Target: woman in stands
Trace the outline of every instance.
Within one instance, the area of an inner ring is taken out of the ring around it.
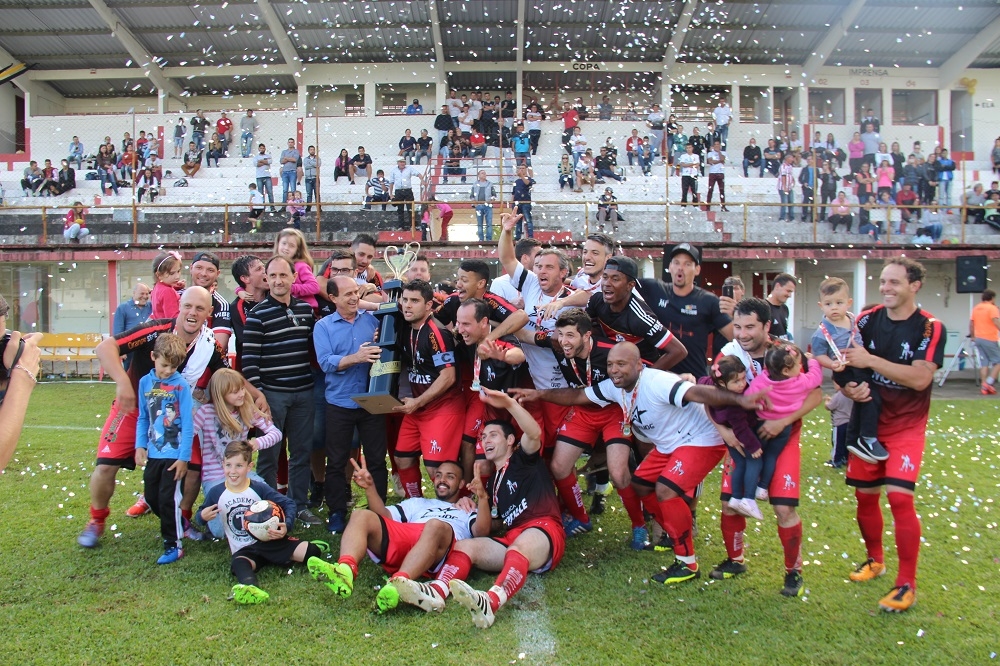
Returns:
[[[340,177],[350,178],[349,170],[350,158],[348,151],[343,147],[335,161],[334,182],[335,184]]]
[[[865,162],[864,157],[864,144],[861,140],[859,132],[855,132],[851,140],[848,144],[848,153],[851,176],[854,177],[861,169],[862,164]]]
[[[101,185],[101,190],[102,194],[106,192],[106,187],[110,187],[114,191],[114,195],[118,195],[118,179],[115,170],[116,163],[113,156],[109,155],[107,143],[100,146],[96,161],[96,165],[98,172]]]
[[[208,145],[208,152],[206,162],[206,168],[210,168],[212,165],[212,161],[214,158],[216,168],[219,168],[219,159],[225,155],[225,147],[220,138],[218,133],[214,132]]]

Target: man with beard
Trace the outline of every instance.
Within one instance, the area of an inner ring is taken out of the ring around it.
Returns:
[[[490,310],[489,319],[496,324],[496,328],[488,335],[488,341],[492,342],[521,329],[528,323],[528,316],[503,298],[488,291],[487,286],[490,281],[490,269],[485,261],[474,259],[462,260],[457,273],[456,292],[445,299],[444,303],[436,313],[438,320],[447,327],[453,328],[456,321],[457,310],[461,304],[471,299],[479,299],[485,301]]]

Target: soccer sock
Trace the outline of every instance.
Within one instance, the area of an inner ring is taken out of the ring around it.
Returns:
[[[193,515],[192,509],[181,509],[181,516],[185,519],[190,523]]]
[[[987,384],[992,386],[993,385],[994,385],[996,381],[995,378],[991,377],[988,377],[986,381]]]
[[[675,557],[686,562],[683,558],[694,558],[694,549],[692,535],[692,514],[684,499],[679,496],[658,502],[661,520],[661,525],[673,541]]]
[[[562,479],[554,481],[559,494],[568,512],[577,520],[583,523],[588,523],[590,519],[584,507],[581,490],[574,472]]]
[[[652,492],[648,494],[640,497],[640,504],[652,517],[654,521],[662,526],[663,522],[661,515],[660,507],[655,497],[655,493]]]
[[[744,535],[746,527],[746,518],[740,515],[731,515],[723,513],[721,517],[721,529],[728,558],[733,561],[742,563],[744,560]]]
[[[634,489],[630,484],[624,488],[616,489],[622,501],[623,506],[627,512],[633,528],[642,527],[645,525],[645,521],[640,500]]]
[[[422,497],[421,478],[421,473],[419,464],[406,468],[399,468],[398,473],[405,492],[406,498]]]
[[[802,566],[801,555],[802,527],[801,520],[796,525],[789,527],[778,526],[778,534],[783,548],[786,572],[801,571]]]
[[[338,558],[338,563],[346,564],[351,570],[355,578],[358,576],[358,564],[354,557],[350,555],[343,555]]]
[[[901,492],[892,492],[887,494],[894,521],[897,553],[899,564],[899,569],[896,580],[896,586],[908,584],[915,589],[916,571],[919,551],[921,532],[921,524],[915,510],[913,495]]]
[[[256,585],[257,581],[251,561],[244,557],[238,556],[232,558],[231,567],[231,571],[237,579],[239,583],[246,585]]]
[[[523,554],[509,548],[506,552],[500,574],[497,578],[494,585],[488,592],[491,605],[494,611],[504,604],[524,585],[529,569],[529,561]]]
[[[882,537],[884,525],[880,504],[880,493],[864,493],[856,490],[857,506],[856,516],[860,531],[866,547],[868,557],[879,563],[884,563],[884,554]]]
[[[472,562],[468,555],[463,552],[452,549],[436,578],[427,584],[444,599],[447,599],[450,593],[449,584],[451,580],[456,579],[465,580],[471,571],[472,567]]]
[[[322,552],[320,548],[312,542],[308,542],[307,548],[304,556],[303,561],[308,561],[312,557],[322,558]]]
[[[91,519],[97,523],[103,526],[106,520],[110,513],[110,508],[98,509],[91,506],[90,511]]]

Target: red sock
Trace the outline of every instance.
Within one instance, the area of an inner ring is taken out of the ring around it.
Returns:
[[[437,578],[429,583],[430,587],[440,594],[443,599],[447,599],[450,591],[449,586],[450,581],[454,579],[465,580],[471,571],[472,567],[472,562],[470,558],[466,553],[453,549],[449,554],[441,569],[438,573]]]
[[[692,514],[685,500],[679,496],[658,503],[662,520],[661,525],[673,541],[674,545],[673,551],[676,556],[690,557],[694,555],[694,549],[692,535]]]
[[[884,563],[883,536],[884,523],[880,505],[880,493],[864,493],[856,490],[857,506],[856,517],[862,537],[865,543],[868,557],[879,563]]]
[[[784,527],[778,526],[778,534],[783,548],[786,572],[801,571],[802,566],[801,555],[802,529],[801,520],[797,524],[791,527]]]
[[[181,509],[181,513],[182,517],[186,519],[190,522],[192,518],[193,514],[193,513],[191,509]]]
[[[630,519],[632,528],[643,527],[645,524],[645,520],[640,499],[631,485],[625,487],[617,490],[623,505]]]
[[[358,575],[358,564],[354,557],[350,555],[343,555],[338,559],[338,563],[342,563],[348,565],[356,579]]]
[[[896,580],[896,586],[908,584],[915,589],[916,571],[919,552],[921,529],[921,525],[915,510],[913,495],[901,492],[891,492],[887,495],[893,516],[896,542],[896,546],[899,568]]]
[[[110,513],[110,508],[96,509],[91,506],[90,511],[91,519],[97,523],[103,525],[106,519]]]
[[[419,464],[406,468],[399,468],[398,472],[400,480],[405,492],[406,498],[423,497],[421,485],[421,473]]]
[[[721,529],[728,558],[737,562],[742,562],[744,559],[744,537],[746,526],[746,518],[740,515],[730,515],[723,513],[721,517]]]
[[[523,554],[512,549],[507,549],[500,574],[496,580],[494,586],[488,593],[494,612],[519,590],[524,585],[529,569],[529,561]]]
[[[568,512],[577,520],[583,523],[589,523],[590,519],[584,507],[581,490],[578,484],[576,473],[572,473],[561,480],[555,480],[555,484],[560,497]]]
[[[640,504],[653,518],[653,520],[662,526],[663,522],[659,505],[656,499],[655,493],[650,493],[640,497]]]
[[[393,578],[397,578],[412,579],[408,572],[403,571],[399,570],[390,577]]]

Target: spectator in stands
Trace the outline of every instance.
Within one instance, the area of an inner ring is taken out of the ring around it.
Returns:
[[[121,152],[123,153],[128,151],[134,148],[134,142],[129,132],[124,132],[123,136]]]
[[[136,165],[136,155],[130,143],[124,150],[120,158],[117,163],[117,167],[119,170],[120,177],[119,181],[131,181]]]
[[[767,140],[767,145],[763,151],[764,169],[773,176],[777,177],[783,158],[782,153],[778,146],[776,139],[771,138]]]
[[[594,161],[594,168],[598,183],[603,183],[603,179],[609,178],[619,182],[627,180],[617,172],[617,164],[615,159],[606,146],[602,146],[598,155]]]
[[[474,128],[473,132],[469,137],[469,151],[468,156],[473,158],[474,169],[479,167],[481,159],[485,158],[486,154],[486,138],[478,129]]]
[[[855,132],[851,140],[848,144],[848,157],[852,177],[856,175],[860,170],[861,166],[864,161],[865,145],[859,132]]]
[[[939,172],[937,168],[937,157],[934,153],[930,153],[923,164],[922,168],[918,167],[918,172],[922,182],[922,191],[921,198],[924,203],[928,203],[933,200],[937,200],[937,190],[939,182]]]
[[[983,207],[986,201],[986,197],[984,193],[984,188],[982,184],[978,182],[973,185],[973,188],[964,195],[964,203],[967,213],[967,219],[970,223],[977,224],[982,223],[985,215],[985,211]]]
[[[842,190],[838,192],[836,200],[832,203],[829,219],[833,233],[836,232],[838,226],[842,224],[846,226],[846,231],[850,233],[853,222],[853,216],[850,205],[847,199],[845,191]]]
[[[248,109],[245,116],[240,119],[241,143],[241,154],[243,158],[249,158],[252,151],[252,143],[256,134],[259,130],[259,124],[253,114],[253,109]]]
[[[137,203],[142,203],[143,195],[149,194],[149,203],[154,203],[160,189],[160,181],[150,168],[146,167],[142,172],[136,183],[136,187]]]
[[[1000,229],[1000,191],[994,189],[990,189],[988,198],[984,204],[984,223],[988,224],[996,229]]]
[[[77,169],[82,168],[82,162],[85,156],[85,149],[78,136],[73,136],[72,140],[69,146],[69,153],[66,160],[71,163],[75,161],[77,164]]]
[[[531,212],[531,189],[536,182],[532,177],[530,168],[525,165],[518,165],[517,170],[518,177],[513,184],[511,195],[512,207],[516,208],[516,213],[520,215],[522,219],[518,220],[515,230],[515,241],[520,239],[522,235],[522,225],[525,226],[527,238],[533,238],[533,222]]]
[[[96,161],[96,165],[101,185],[101,193],[105,194],[105,187],[110,187],[116,196],[118,193],[118,179],[115,170],[116,163],[113,156],[108,151],[108,145],[104,144],[99,149]]]
[[[139,136],[135,143],[135,149],[137,165],[140,167],[144,164],[144,160],[148,157],[148,148],[149,140],[146,135],[146,131],[140,131]]]
[[[192,131],[191,138],[195,143],[199,151],[204,150],[205,144],[205,133],[207,128],[211,126],[211,122],[205,117],[202,110],[198,109],[195,116],[191,118],[190,125]]]
[[[61,168],[57,175],[56,186],[52,193],[58,195],[70,191],[76,187],[75,170],[70,167],[69,161],[63,160],[61,164]]]
[[[722,143],[720,135],[713,121],[709,121],[706,128],[706,132],[703,136],[704,150],[705,154],[710,151],[715,142]]]
[[[568,154],[572,154],[572,146],[571,139],[574,133],[574,128],[577,127],[580,121],[579,114],[568,101],[563,104],[562,118],[564,127],[561,144],[563,148]]]
[[[410,227],[407,212],[412,210],[415,199],[412,183],[413,177],[417,175],[415,170],[407,164],[405,158],[401,157],[397,160],[397,168],[392,170],[388,178],[392,200],[396,202],[398,227],[402,229]]]
[[[787,220],[794,221],[794,211],[792,205],[794,201],[794,189],[795,179],[793,174],[794,154],[791,152],[787,152],[781,165],[778,172],[777,189],[779,194],[779,198],[782,205],[779,209],[779,222]]]
[[[733,114],[732,110],[724,98],[719,100],[718,105],[712,112],[716,129],[719,134],[721,141],[721,146],[725,149],[727,142],[729,129]]]
[[[911,185],[911,189],[916,193],[919,199],[919,177],[918,173],[917,160],[915,154],[910,154],[903,165],[902,172],[902,178],[900,182],[903,184],[908,183]]]
[[[666,137],[665,150],[665,154],[667,158],[668,164],[673,164],[674,152],[674,138],[678,130],[679,125],[678,125],[675,114],[670,114],[667,119],[665,126]]]
[[[315,146],[308,146],[307,151],[307,155],[302,159],[303,176],[306,194],[306,203],[311,204],[314,198],[319,202],[320,198],[317,187],[319,170],[321,165],[321,161],[317,154]],[[311,211],[311,205],[307,205],[304,212],[308,213]]]
[[[106,146],[106,150],[107,154],[110,158],[113,163],[117,163],[118,153],[113,141],[111,139],[109,135],[104,138],[104,145]]]
[[[839,176],[834,167],[833,161],[825,161],[819,174],[818,181],[822,206],[819,211],[818,221],[825,221],[827,216],[827,203],[835,199],[839,182]]]
[[[925,160],[926,158],[923,153],[920,141],[914,141],[913,145],[912,152],[919,160]]]
[[[513,97],[512,91],[506,90],[504,99],[500,104],[500,117],[508,134],[514,126],[517,104]]]
[[[403,157],[408,164],[412,164],[417,148],[417,140],[412,136],[412,132],[409,128],[404,131],[404,135],[400,139],[398,143],[398,156]]]
[[[861,133],[860,138],[864,146],[863,150],[864,160],[874,168],[879,164],[876,161],[876,153],[878,153],[881,142],[880,134],[874,130],[873,125],[870,123],[866,125],[866,131]]]
[[[372,157],[366,153],[363,146],[358,146],[358,152],[351,160],[349,167],[349,176],[351,185],[355,184],[355,179],[357,171],[364,171],[367,178],[370,178],[372,173]]]
[[[674,165],[675,175],[680,174],[680,167],[678,163],[679,158],[685,153],[689,138],[684,132],[684,128],[681,124],[677,124],[676,128],[673,135],[673,144],[671,148],[673,158],[670,162]]]
[[[611,120],[614,110],[614,108],[608,96],[604,96],[600,104],[598,104],[598,120]]]
[[[991,151],[991,160],[993,167],[994,173],[1000,176],[1000,136],[995,141],[994,145]]]
[[[475,204],[475,210],[477,221],[477,236],[479,241],[493,241],[493,202],[497,197],[496,187],[487,178],[487,172],[483,170],[478,170],[477,179],[472,185],[470,192],[470,198]],[[568,156],[563,156],[564,161],[568,161]]]
[[[541,123],[543,116],[540,106],[534,102],[526,111],[524,123],[524,127],[528,134],[530,143],[531,154],[536,156],[540,140],[541,132]]]
[[[25,196],[30,196],[34,197],[39,195],[44,179],[44,175],[42,171],[38,166],[37,161],[31,160],[28,166],[23,169],[23,177],[20,183]]]
[[[900,210],[902,219],[904,223],[915,222],[920,219],[920,209],[913,207],[918,202],[918,198],[910,183],[904,182],[900,190],[896,195],[896,203],[900,206]]]
[[[642,141],[638,129],[633,128],[631,131],[631,135],[627,138],[625,147],[628,158],[628,162],[629,166],[633,166],[637,160],[637,154],[638,148]]]
[[[226,111],[222,111],[219,118],[216,123],[216,131],[218,135],[218,139],[222,145],[223,151],[223,156],[228,156],[228,148],[232,140],[232,136],[233,124],[232,120],[228,118]]]
[[[582,128],[578,124],[573,131],[573,135],[570,140],[572,148],[572,154],[574,166],[577,165],[581,157],[587,150],[587,140],[582,132]]]
[[[575,190],[575,171],[569,159],[569,156],[565,154],[561,156],[561,161],[557,166],[559,178],[560,191],[567,185],[572,189]]]
[[[789,150],[797,154],[796,160],[797,162],[804,150],[804,146],[803,142],[799,137],[797,130],[792,130],[788,142]]]
[[[274,205],[273,186],[271,174],[271,168],[272,158],[267,151],[264,143],[258,144],[258,154],[255,160],[256,172],[256,180],[257,190],[261,193],[262,197],[266,195],[271,205],[271,215],[276,212]]]
[[[783,127],[779,132],[778,136],[776,140],[778,147],[782,152],[782,161],[784,158],[784,154],[791,151],[790,139],[786,130]]]
[[[817,130],[811,143],[808,147],[808,153],[816,155],[818,160],[823,160],[827,159],[825,153],[825,143],[822,138],[822,132]]]
[[[443,182],[448,183],[448,176],[460,176],[462,184],[466,182],[466,169],[461,166],[461,159],[464,154],[464,147],[460,136],[455,135],[444,162],[444,175]]]
[[[874,162],[872,166],[873,172],[877,174],[878,168],[881,167],[883,160],[888,162],[891,167],[893,164],[893,159],[886,143],[884,142],[880,142],[877,152],[875,154]]]
[[[455,129],[450,112],[450,107],[447,103],[441,106],[441,111],[436,117],[433,126],[437,133],[437,142],[439,149],[445,145],[444,140],[450,130]]]
[[[374,203],[382,202],[382,210],[385,211],[387,207],[385,202],[388,202],[390,198],[390,187],[388,182],[385,178],[383,169],[379,169],[376,173],[375,177],[368,179],[365,186],[365,201],[364,210],[371,210],[371,204]]]
[[[760,147],[757,146],[755,138],[750,137],[748,145],[744,148],[743,155],[743,165],[744,177],[748,177],[748,171],[749,167],[759,168],[759,177],[763,176],[765,166]]]
[[[191,141],[184,157],[184,162],[181,168],[186,177],[192,177],[201,169],[202,151],[198,149],[195,141]]]
[[[173,142],[174,152],[173,157],[177,159],[181,157],[183,152],[184,140],[187,133],[187,126],[183,117],[179,117],[175,125],[173,135]]]
[[[871,125],[874,132],[878,133],[880,130],[880,121],[874,114],[873,109],[869,108],[866,111],[865,116],[861,119],[859,127],[861,133],[865,133],[867,125]]]
[[[620,215],[618,208],[617,200],[611,187],[607,187],[599,198],[597,207],[596,218],[599,224],[599,231],[603,233],[605,222],[611,221],[614,233],[618,231],[618,222],[623,219]]]
[[[825,141],[823,145],[824,153],[824,159],[828,161],[835,160],[838,162],[838,168],[842,168],[847,155],[844,152],[839,146],[835,138],[833,133],[828,133]]]
[[[895,180],[895,171],[891,164],[890,159],[881,159],[875,176],[876,180],[877,194],[879,198],[884,191],[891,195],[893,191],[893,184]]]
[[[814,217],[814,210],[813,206],[815,199],[815,190],[817,179],[817,172],[815,166],[815,159],[811,154],[806,157],[806,163],[799,173],[798,179],[801,189],[803,200],[803,204],[801,208],[801,221],[806,222],[810,220]]]
[[[685,154],[681,155],[674,164],[680,169],[682,190],[681,205],[686,207],[689,193],[691,194],[693,203],[698,204],[698,185],[697,180],[700,173],[700,158],[694,151],[694,145],[689,142],[685,147]]]
[[[418,165],[420,164],[421,157],[427,157],[427,163],[429,166],[433,148],[433,140],[430,138],[426,129],[422,129],[420,135],[417,139],[417,148],[414,163]]]
[[[248,187],[249,189],[249,209],[247,221],[251,223],[254,227],[249,232],[253,233],[260,230],[261,223],[260,219],[265,207],[265,203],[263,195],[258,191],[256,183],[250,183]]]
[[[708,189],[706,203],[711,203],[715,186],[718,185],[722,212],[729,212],[725,205],[725,170],[726,154],[722,149],[722,145],[720,141],[716,140],[713,145],[711,150],[707,153],[706,157],[708,177]]]
[[[334,164],[334,184],[336,184],[340,177],[346,177],[350,180],[350,174],[349,170],[350,162],[350,157],[346,148],[342,148]]]
[[[939,179],[941,190],[939,199],[944,207],[951,207],[951,188],[954,176],[954,172],[956,165],[954,161],[949,158],[947,149],[941,148],[939,158],[937,159],[936,168],[939,173]]]
[[[415,98],[410,105],[406,106],[405,113],[408,115],[416,115],[423,114],[423,108],[418,99]]]
[[[692,129],[692,134],[688,139],[688,144],[692,146],[693,152],[699,159],[702,165],[701,168],[701,175],[704,175],[704,154],[710,146],[706,145],[704,136],[700,134],[699,128],[697,126]]]
[[[892,142],[890,152],[892,159],[891,165],[894,167],[894,172],[893,193],[898,192],[904,176],[904,170],[907,160],[906,156],[902,153],[898,142]]]
[[[626,109],[626,111],[623,117],[623,120],[631,122],[639,121],[639,114],[636,107],[635,103],[629,103]]]
[[[69,241],[74,243],[78,243],[89,234],[86,222],[86,211],[82,202],[75,201],[71,209],[67,212],[64,222],[64,238]]]
[[[461,136],[465,138],[471,135],[472,129],[475,119],[471,111],[469,104],[464,104],[458,117],[458,131]],[[463,100],[465,97],[463,94]]]
[[[48,196],[52,196],[53,192],[52,191],[57,185],[57,173],[50,159],[46,159],[41,170],[43,175],[42,181],[39,187],[39,193]]]
[[[210,168],[214,158],[216,167],[219,168],[219,159],[226,155],[225,145],[218,132],[213,132],[207,148],[206,168]]]
[[[642,169],[643,174],[646,176],[651,176],[651,169],[655,154],[649,138],[648,136],[644,136],[641,144],[638,150],[638,156],[639,164]]]
[[[576,174],[576,187],[574,191],[578,192],[582,192],[582,185],[589,185],[593,193],[596,180],[596,175],[594,169],[594,164],[589,151],[586,151],[581,157],[574,167]]]
[[[663,142],[666,118],[662,112],[659,104],[653,103],[646,119],[646,125],[649,129],[649,133],[654,155],[662,155],[663,147]],[[662,161],[666,163],[666,158]]]
[[[517,124],[512,132],[510,142],[511,149],[514,154],[516,164],[521,165],[531,166],[531,145],[530,136],[525,130],[523,124]]]
[[[118,335],[149,319],[152,312],[152,306],[150,302],[150,287],[140,282],[134,286],[131,297],[120,304],[113,315],[113,335]],[[126,370],[131,356],[126,356],[125,364]]]
[[[294,138],[289,138],[287,142],[287,148],[282,151],[279,158],[279,162],[280,166],[279,173],[282,185],[282,203],[287,202],[289,194],[294,191],[296,187],[297,173],[298,166],[301,159],[301,155],[296,146],[296,142]]]
[[[875,180],[871,172],[871,168],[869,162],[863,162],[861,169],[855,176],[855,180],[857,184],[856,193],[860,204],[863,205],[873,199],[875,194]]]

